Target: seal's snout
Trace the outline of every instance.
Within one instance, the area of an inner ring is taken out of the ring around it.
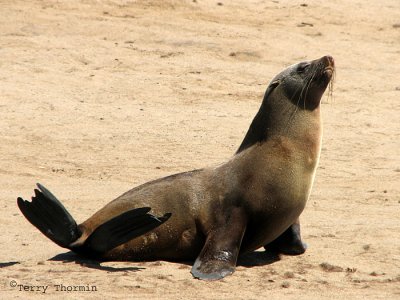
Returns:
[[[335,65],[333,57],[329,55],[325,56],[324,57],[324,58],[329,66],[333,68],[334,68],[334,64]]]
[[[333,57],[329,55],[325,56],[320,59],[324,62],[325,65],[324,72],[325,76],[326,74],[330,79],[333,74],[335,67],[335,63]]]

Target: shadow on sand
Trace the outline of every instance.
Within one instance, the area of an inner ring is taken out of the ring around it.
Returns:
[[[100,264],[104,261],[99,261],[86,258],[74,253],[74,252],[70,251],[65,253],[59,254],[48,260],[51,261],[60,261],[64,263],[69,263],[74,262],[84,267],[101,270],[103,271],[112,272],[139,271],[146,268],[136,267],[119,267],[103,266]]]
[[[248,268],[256,266],[263,266],[272,264],[280,260],[280,257],[278,253],[273,251],[256,251],[249,253],[239,256],[237,264],[239,266],[247,267]]]
[[[0,268],[3,268],[11,266],[16,264],[20,264],[20,262],[14,261],[10,262],[0,262]]]
[[[140,267],[120,267],[102,266],[103,261],[94,260],[83,257],[70,251],[65,253],[59,254],[48,260],[51,261],[60,261],[64,263],[69,263],[74,262],[84,267],[85,267],[111,272],[138,271],[146,268]],[[256,266],[262,266],[271,264],[280,260],[279,254],[275,252],[269,251],[256,251],[254,252],[248,253],[240,256],[238,259],[237,265],[249,268]],[[191,266],[195,262],[191,261],[182,261],[178,263]]]

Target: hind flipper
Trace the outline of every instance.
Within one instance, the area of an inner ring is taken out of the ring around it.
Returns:
[[[223,278],[228,275],[232,274],[235,270],[238,256],[243,236],[246,229],[247,219],[242,209],[240,208],[234,208],[224,221],[224,222],[208,233],[204,247],[196,260],[191,270],[192,275],[196,278],[204,280],[218,280]]]
[[[79,230],[75,221],[62,204],[48,190],[38,183],[37,186],[40,189],[35,189],[35,196],[32,197],[32,201],[30,202],[19,197],[17,201],[19,208],[28,221],[42,232],[47,237],[60,246],[66,248],[80,236]]]
[[[304,253],[307,249],[307,245],[302,241],[300,233],[300,224],[298,218],[295,223],[291,225],[288,229],[272,242],[264,246],[265,249],[275,251],[279,253],[290,255],[299,255]]]
[[[87,249],[94,251],[100,254],[108,251],[116,247],[157,227],[170,218],[171,214],[169,213],[161,217],[156,217],[148,213],[151,208],[145,207],[143,208],[134,209],[121,214],[108,221],[96,228],[92,234],[88,237],[83,246]]]

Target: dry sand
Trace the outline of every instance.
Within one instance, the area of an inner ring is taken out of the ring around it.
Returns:
[[[142,1],[4,1],[0,2],[0,153],[1,299],[24,298],[97,298],[232,299],[400,299],[400,123],[400,4],[399,0],[261,1],[180,1],[176,0]],[[337,73],[332,99],[325,96],[322,104],[324,123],[323,148],[312,195],[301,218],[303,237],[310,247],[305,254],[297,257],[281,256],[279,260],[258,254],[241,263],[234,274],[219,282],[203,282],[192,278],[189,264],[158,262],[139,263],[123,262],[95,263],[78,259],[51,242],[25,220],[17,208],[16,197],[30,198],[35,182],[42,182],[62,201],[78,221],[83,221],[99,208],[125,191],[141,183],[170,174],[224,162],[235,152],[260,104],[265,89],[272,77],[289,65],[307,59],[314,59],[329,53],[336,59]],[[83,285],[98,288],[91,292],[59,292],[54,285],[70,286]],[[23,286],[48,285],[45,296],[39,291],[23,291]]]

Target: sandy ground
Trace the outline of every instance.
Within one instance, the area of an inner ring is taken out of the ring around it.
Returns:
[[[96,299],[101,298],[240,299],[400,299],[400,123],[400,4],[399,0],[261,1],[180,1],[176,0],[142,1],[4,1],[0,2],[0,187],[1,234],[0,239],[1,299],[49,298]],[[332,99],[325,96],[322,104],[324,123],[323,148],[312,195],[301,217],[303,237],[310,247],[303,256],[274,258],[258,253],[241,262],[234,274],[219,282],[203,282],[192,278],[189,264],[158,262],[139,263],[125,262],[96,263],[76,258],[51,242],[25,220],[16,205],[16,196],[31,197],[35,182],[42,182],[61,200],[80,223],[109,201],[138,184],[170,174],[220,163],[228,159],[235,152],[260,104],[266,87],[273,76],[289,65],[307,59],[314,59],[329,53],[336,59],[337,73]],[[56,285],[73,286],[82,285],[98,291],[58,292]],[[25,286],[49,286],[44,296],[41,291],[24,291]]]

